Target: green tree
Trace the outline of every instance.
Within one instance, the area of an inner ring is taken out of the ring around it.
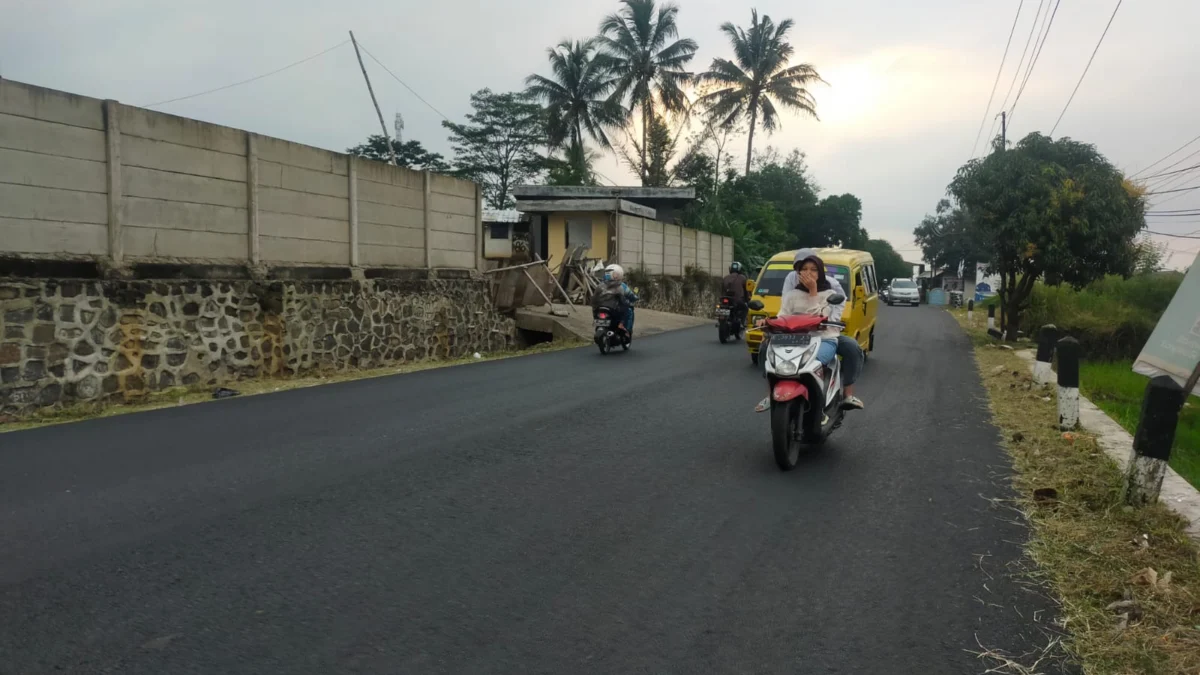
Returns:
[[[989,265],[1002,277],[1001,302],[1005,309],[1006,339],[1014,340],[1020,329],[1021,312],[1027,308],[1034,285],[1040,278],[1051,284],[1066,283],[1078,288],[1108,273],[1128,274],[1133,268],[1132,242],[1144,225],[1145,198],[1091,145],[1064,138],[1054,140],[1035,131],[1011,148],[965,164],[948,187],[950,193],[970,215],[970,221],[990,247]]]
[[[508,208],[513,202],[509,194],[513,186],[537,178],[545,168],[546,160],[537,150],[547,139],[544,109],[523,93],[494,93],[487,88],[470,95],[473,112],[466,115],[467,123],[461,124],[446,121],[442,124],[451,132],[450,140],[455,152],[455,174],[481,183],[486,202],[493,208]]]
[[[532,75],[526,79],[527,91],[531,96],[543,102],[547,108],[549,141],[554,146],[583,145],[586,136],[591,138],[604,148],[612,147],[605,129],[622,124],[627,115],[619,104],[607,98],[616,84],[608,76],[601,60],[595,58],[595,41],[567,41],[547,50],[552,76]]]
[[[950,200],[942,199],[937,205],[935,214],[926,216],[914,230],[914,237],[923,254],[924,259],[935,268],[956,268],[960,262],[967,268],[973,269],[976,263],[989,261],[991,257],[989,245],[985,233],[975,227],[964,210],[952,204]]]
[[[818,203],[808,226],[802,244],[810,246],[832,246],[862,250],[868,242],[867,232],[861,227],[862,203],[854,194],[848,194],[826,196]]]
[[[817,119],[816,101],[807,87],[823,81],[812,64],[788,65],[795,48],[785,39],[793,24],[792,19],[785,19],[777,25],[765,14],[760,19],[756,10],[752,10],[752,19],[749,29],[745,30],[728,22],[720,26],[733,47],[734,59],[714,58],[709,70],[698,76],[699,82],[713,88],[699,100],[719,126],[728,127],[745,118],[749,124],[746,164],[746,174],[751,171],[754,137],[757,123],[761,120],[763,129],[770,133],[779,127],[778,105]]]
[[[572,142],[564,152],[565,157],[561,159],[554,157],[547,158],[546,163],[547,172],[546,183],[553,186],[594,186],[598,184],[593,167],[595,155],[581,143]]]
[[[602,20],[596,42],[601,54],[597,59],[610,76],[613,89],[610,99],[615,105],[628,100],[627,111],[641,110],[641,142],[638,150],[640,161],[637,171],[644,185],[651,175],[647,155],[652,142],[649,137],[657,114],[686,111],[688,100],[684,89],[692,77],[685,69],[697,50],[697,44],[691,39],[678,39],[677,6],[672,3],[656,4],[655,0],[622,0],[622,9]]]
[[[881,283],[886,283],[892,279],[899,278],[912,278],[912,266],[907,263],[888,241],[881,239],[871,239],[865,244],[864,249],[871,254],[874,260],[877,277]]]
[[[370,135],[365,143],[346,149],[348,154],[384,162],[390,162],[391,156],[387,148],[389,140],[395,151],[398,166],[420,171],[426,170],[438,173],[449,173],[450,166],[441,154],[427,151],[420,142],[415,140],[401,142],[394,139],[386,139],[381,135]]]
[[[1133,244],[1133,250],[1131,255],[1133,264],[1133,273],[1139,275],[1152,274],[1164,270],[1164,262],[1167,256],[1167,246],[1154,241],[1149,236],[1138,238]]]

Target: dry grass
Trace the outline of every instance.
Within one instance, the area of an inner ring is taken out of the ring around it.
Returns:
[[[1036,574],[1050,583],[1061,605],[1062,620],[1069,633],[1066,647],[1087,672],[1099,675],[1200,674],[1200,565],[1195,544],[1183,533],[1183,520],[1160,504],[1137,511],[1124,506],[1121,499],[1122,473],[1086,432],[1064,435],[1057,428],[1057,412],[1053,389],[1041,390],[1030,382],[1028,363],[1009,350],[994,346],[979,326],[967,326],[964,312],[955,312],[976,343],[976,358],[991,402],[995,423],[1000,427],[1017,473],[1014,479],[1019,504],[1033,527],[1027,553],[1039,565]]]
[[[500,352],[483,355],[478,359],[471,357],[442,360],[430,360],[371,369],[331,372],[317,372],[296,376],[271,377],[227,383],[222,386],[235,390],[242,396],[257,395],[335,383],[401,374],[575,348],[589,344],[580,340],[545,342],[526,349]],[[92,419],[141,412],[169,407],[202,403],[212,401],[212,392],[216,387],[203,386],[199,387],[176,387],[151,393],[135,401],[123,402],[116,400],[80,403],[43,409],[31,415],[6,424],[0,423],[0,434]]]

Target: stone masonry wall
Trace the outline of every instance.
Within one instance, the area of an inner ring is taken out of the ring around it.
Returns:
[[[380,279],[364,281],[140,281],[0,280],[0,416],[25,413],[39,407],[113,397],[135,400],[147,393],[175,386],[210,386],[245,378],[319,370],[335,371],[502,350],[514,345],[515,325],[492,308],[487,281],[474,277],[457,279]]]
[[[706,318],[713,318],[715,307],[721,296],[719,280],[702,273],[694,273],[684,277],[658,276],[642,275],[637,272],[631,274],[628,282],[640,291],[638,307],[654,310]]]

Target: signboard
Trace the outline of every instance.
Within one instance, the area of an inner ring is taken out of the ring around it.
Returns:
[[[976,279],[974,300],[979,302],[998,293],[1001,281],[998,274],[987,274],[987,265],[983,263],[976,263]]]
[[[1200,256],[1197,256],[1172,300],[1134,364],[1133,371],[1148,376],[1171,375],[1182,387],[1200,360]],[[1200,386],[1191,393],[1200,396]]]

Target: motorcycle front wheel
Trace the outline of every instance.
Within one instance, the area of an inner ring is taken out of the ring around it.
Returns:
[[[799,437],[800,413],[800,405],[795,401],[779,403],[771,402],[771,427],[774,458],[779,468],[783,471],[790,471],[797,465],[801,451]]]

